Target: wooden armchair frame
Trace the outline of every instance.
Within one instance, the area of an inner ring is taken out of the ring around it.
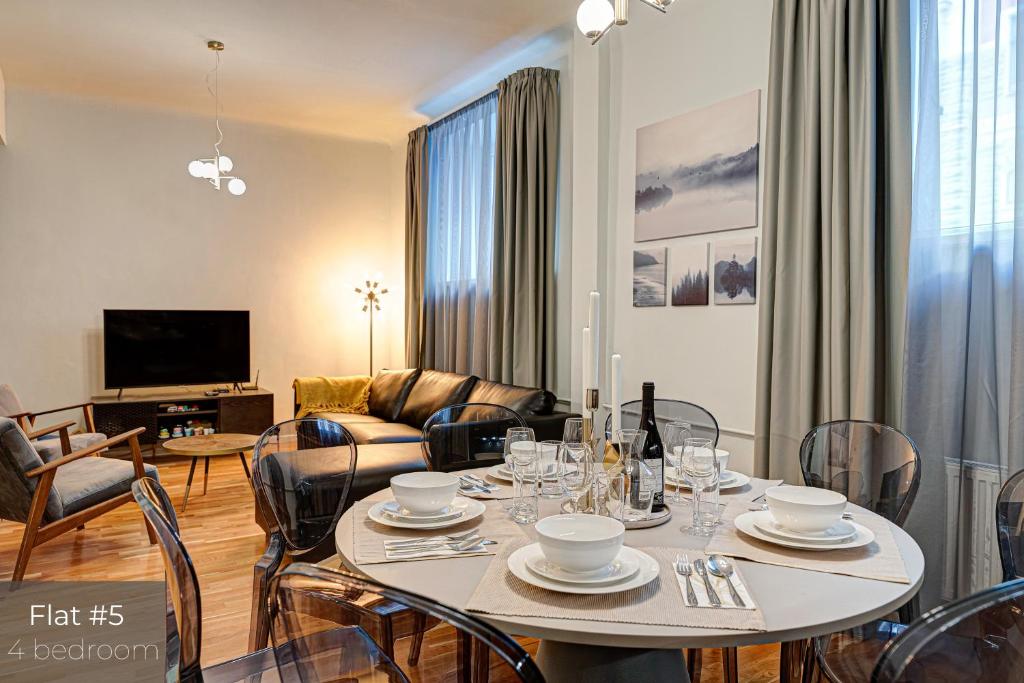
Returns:
[[[133,493],[129,491],[47,524],[42,523],[48,498],[58,468],[69,463],[95,454],[108,448],[127,442],[130,449],[135,481],[142,478],[145,474],[138,437],[146,428],[137,428],[77,451],[71,452],[69,429],[77,423],[70,420],[27,434],[30,440],[59,431],[63,456],[25,473],[27,479],[38,478],[32,499],[12,579],[17,582],[23,580],[32,549],[72,529],[81,528],[88,521],[133,500]],[[151,528],[144,522],[150,542],[155,545],[157,540]]]
[[[81,408],[83,412],[83,420],[87,432],[94,433],[96,432],[94,417],[93,412],[94,402],[90,401],[41,411],[28,411],[19,415],[26,419],[29,428],[35,425],[36,418],[40,416],[53,414]],[[18,419],[18,416],[8,416],[14,419]]]

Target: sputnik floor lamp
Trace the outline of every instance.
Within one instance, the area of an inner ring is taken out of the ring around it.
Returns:
[[[370,279],[365,279],[365,287],[355,287],[355,293],[361,295],[363,304],[362,311],[369,313],[369,358],[370,376],[373,376],[373,329],[374,313],[381,310],[380,302],[382,296],[388,293],[388,289],[381,287],[380,278],[372,280]]]

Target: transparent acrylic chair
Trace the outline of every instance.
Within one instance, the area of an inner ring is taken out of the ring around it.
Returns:
[[[1004,581],[1020,578],[1024,578],[1024,469],[1010,477],[1003,485],[998,496],[996,506],[996,524]]]
[[[720,436],[719,423],[708,410],[699,405],[681,400],[661,398],[654,400],[655,418],[660,434],[664,437],[665,429],[669,422],[690,422],[693,437],[710,439],[716,447]],[[638,429],[642,408],[642,402],[638,400],[622,403],[622,429]],[[606,439],[611,439],[611,414],[607,416],[605,428]]]
[[[167,586],[167,621],[166,680],[188,683],[244,680],[251,676],[263,675],[261,679],[267,683],[284,679],[278,677],[275,658],[268,648],[204,669],[200,666],[202,614],[200,589],[196,573],[190,556],[180,537],[175,512],[167,494],[157,481],[148,477],[132,482],[132,493],[151,529],[155,532],[165,566]]]
[[[430,469],[445,472],[502,464],[505,436],[509,428],[528,427],[525,419],[518,413],[504,406],[482,403],[463,403],[442,408],[429,417],[423,426],[421,448]]]
[[[424,597],[389,587],[366,578],[317,566],[299,563],[289,566],[273,579],[273,640],[279,667],[295,671],[302,681],[489,681],[496,683],[504,681],[540,682],[544,679],[530,656],[510,637],[474,616],[445,606]],[[373,606],[381,603],[400,606],[404,617],[427,629],[427,646],[422,660],[415,663],[398,656],[404,647],[416,647],[396,639],[393,653],[383,646],[395,637],[381,628],[382,624],[374,618]]]
[[[908,516],[919,487],[921,460],[916,445],[901,431],[883,424],[865,421],[841,420],[817,425],[804,437],[800,451],[800,464],[806,485],[833,490],[844,494],[850,502],[872,511],[901,527]],[[866,680],[874,663],[887,643],[900,634],[917,615],[917,597],[899,609],[899,622],[877,620],[848,630],[814,639],[804,659],[804,666],[813,671],[815,667],[832,683],[845,683]]]
[[[1016,579],[982,591],[932,610],[914,622],[897,638],[891,642],[873,670],[871,677],[872,683],[900,683],[969,681],[1009,683],[1021,683],[1024,679],[1024,579]]]

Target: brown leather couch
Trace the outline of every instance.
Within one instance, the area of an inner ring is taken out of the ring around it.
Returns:
[[[522,387],[483,380],[475,376],[431,370],[381,370],[371,382],[368,415],[323,412],[314,415],[340,423],[348,429],[359,446],[376,446],[359,450],[357,469],[350,500],[355,501],[388,486],[391,477],[401,473],[428,469],[419,445],[422,440],[422,428],[429,417],[442,408],[459,403],[486,403],[504,406],[518,412],[534,430],[537,440],[561,439],[565,420],[574,414],[555,410],[555,395],[543,389]]]

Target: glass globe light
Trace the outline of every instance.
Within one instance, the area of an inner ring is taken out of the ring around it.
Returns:
[[[614,10],[608,0],[583,0],[577,11],[577,24],[581,32],[588,38],[593,39],[602,34],[614,21]]]
[[[217,163],[221,173],[229,173],[233,168],[233,162],[231,158],[225,155],[220,155],[217,160]]]
[[[194,160],[188,163],[188,170],[189,174],[193,177],[198,178],[202,177],[203,169],[203,162],[198,160]]]
[[[216,178],[218,174],[217,168],[213,163],[209,162],[204,162],[202,166],[202,176],[200,176],[204,178],[211,179]]]
[[[246,190],[246,184],[241,178],[233,178],[227,183],[227,188],[230,193],[237,196],[244,194]]]

